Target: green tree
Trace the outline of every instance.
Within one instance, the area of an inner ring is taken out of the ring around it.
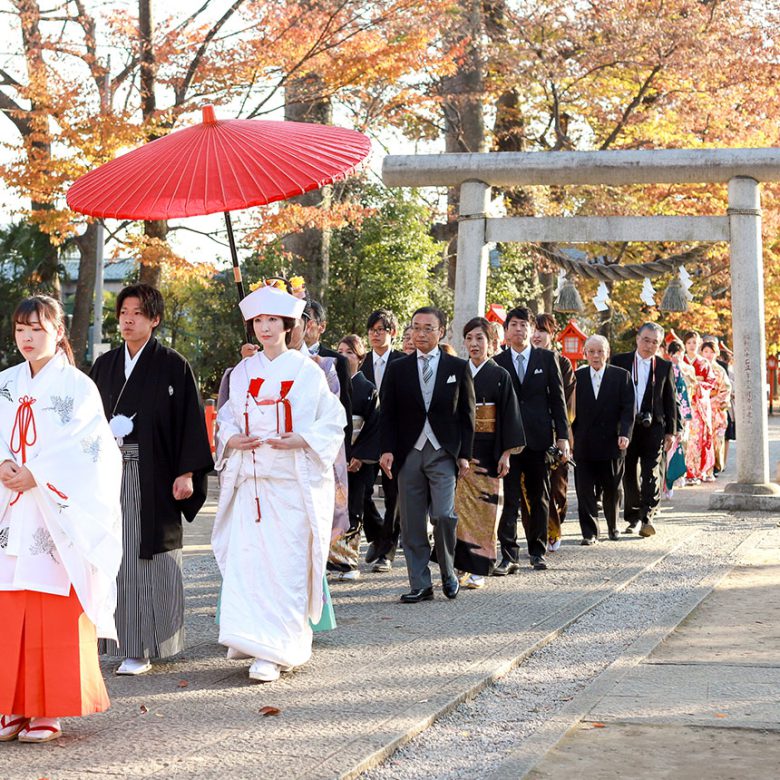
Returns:
[[[435,293],[440,287],[435,269],[441,264],[443,245],[430,236],[431,210],[417,196],[416,192],[391,191],[370,187],[362,195],[364,202],[374,211],[358,225],[353,225],[334,232],[331,244],[331,273],[329,290],[328,329],[331,343],[346,333],[363,334],[367,317],[371,311],[382,307],[391,309],[403,324],[415,309],[432,302],[443,303]]]
[[[540,289],[533,259],[528,252],[521,244],[499,244],[497,248],[499,261],[497,265],[490,264],[487,282],[487,304],[496,303],[503,304],[508,309],[517,305],[526,305],[538,297]]]
[[[43,272],[50,259],[51,247],[48,236],[41,231],[37,225],[29,222],[21,221],[0,229],[0,369],[22,361],[15,347],[14,330],[11,318],[17,304],[25,297],[35,293],[56,294],[55,290],[43,282]]]

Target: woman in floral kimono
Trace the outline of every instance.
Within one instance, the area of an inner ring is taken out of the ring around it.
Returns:
[[[60,717],[80,716],[107,710],[109,702],[98,661],[96,637],[115,638],[116,577],[122,557],[120,494],[121,458],[105,418],[98,390],[89,378],[74,367],[64,328],[61,304],[46,295],[22,300],[13,315],[16,343],[25,361],[0,373],[0,614],[3,623],[0,640],[0,741],[46,742],[61,736]]]
[[[678,340],[672,340],[667,347],[667,353],[672,365],[675,382],[675,391],[682,421],[682,428],[673,451],[667,456],[664,489],[665,497],[671,497],[675,483],[686,475],[687,469],[685,454],[690,432],[692,413],[689,398],[689,388],[694,388],[696,380],[695,370],[683,360],[685,352],[683,343]]]
[[[333,523],[334,487],[333,464],[344,437],[345,413],[337,397],[331,392],[319,367],[299,350],[288,349],[291,331],[305,304],[282,290],[263,286],[246,297],[240,304],[244,319],[251,323],[263,350],[240,362],[231,373],[229,398],[219,412],[217,469],[222,472],[220,495],[211,544],[223,577],[219,634],[219,642],[228,647],[228,658],[254,658],[248,674],[252,680],[267,681],[278,679],[280,673],[305,663],[311,657],[312,627],[322,615],[324,574]]]
[[[699,353],[701,338],[697,332],[692,331],[685,334],[684,341],[686,354],[683,361],[694,369],[695,381],[692,394],[690,398],[692,415],[688,443],[686,450],[687,484],[699,484],[706,474],[711,471],[715,459],[711,405],[710,396],[716,381],[714,373],[710,365]]]
[[[723,470],[725,462],[725,436],[729,421],[728,417],[732,387],[727,371],[717,361],[719,351],[717,342],[708,340],[703,342],[701,349],[701,356],[708,361],[713,371],[715,378],[715,383],[711,392],[711,401],[713,420],[713,432],[715,456],[713,466],[704,476],[705,481],[714,481],[714,474]]]

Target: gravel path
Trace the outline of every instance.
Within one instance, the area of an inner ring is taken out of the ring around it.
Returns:
[[[754,530],[776,524],[766,516],[761,517],[719,518],[691,529],[690,538],[651,569],[589,612],[558,637],[473,700],[466,702],[395,753],[380,766],[362,775],[365,780],[401,780],[424,777],[428,780],[459,780],[470,777],[486,777],[513,751],[572,699],[649,628],[659,624],[684,601],[705,577],[717,571],[725,572],[735,564],[734,549]]]

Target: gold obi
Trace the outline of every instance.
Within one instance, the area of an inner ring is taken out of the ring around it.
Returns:
[[[475,433],[496,433],[496,405],[493,403],[477,403],[475,411]]]

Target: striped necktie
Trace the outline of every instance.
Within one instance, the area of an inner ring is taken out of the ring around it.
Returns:
[[[423,362],[422,376],[424,384],[427,385],[432,377],[432,370],[430,365],[430,361],[432,358],[432,356],[421,356],[420,358]]]

